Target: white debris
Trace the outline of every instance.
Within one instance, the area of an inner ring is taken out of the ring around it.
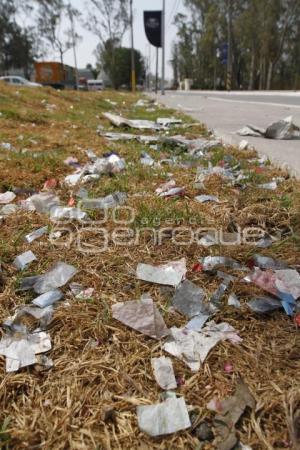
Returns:
[[[21,254],[16,257],[13,263],[17,269],[22,270],[29,264],[35,260],[37,259],[33,252],[30,250]]]
[[[161,388],[165,390],[171,390],[177,388],[177,384],[174,373],[173,368],[172,362],[170,358],[163,356],[159,358],[151,358],[151,362],[154,374],[156,381]]]
[[[30,233],[25,236],[25,240],[29,243],[33,242],[35,239],[39,238],[44,235],[44,234],[48,232],[48,226],[46,226],[41,228],[40,228],[36,230],[31,233]]]
[[[242,140],[239,144],[239,150],[244,150],[248,149],[249,143],[247,140]]]
[[[0,193],[0,204],[4,204],[4,205],[12,202],[16,197],[15,193],[10,191],[6,191],[5,193]]]
[[[138,279],[149,282],[154,283],[173,286],[175,287],[179,285],[181,281],[185,279],[186,271],[186,261],[184,257],[180,260],[171,262],[157,266],[148,265],[148,264],[139,263],[136,270],[136,275]]]

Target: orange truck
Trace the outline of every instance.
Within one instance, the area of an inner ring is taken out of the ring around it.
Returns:
[[[35,62],[35,78],[36,82],[46,86],[51,86],[57,89],[76,89],[76,75],[75,70],[73,67],[57,62]]]

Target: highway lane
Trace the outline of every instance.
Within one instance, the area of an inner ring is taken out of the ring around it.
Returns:
[[[158,95],[156,99],[166,105],[184,112],[205,124],[220,138],[226,143],[238,145],[243,138],[236,134],[237,130],[248,124],[253,124],[264,128],[269,124],[285,117],[292,115],[295,123],[300,126],[300,93],[288,91],[264,92],[235,91],[231,93],[210,91],[167,91],[165,96]],[[254,146],[261,155],[267,155],[273,163],[288,170],[294,176],[300,179],[300,140],[291,140],[279,141],[260,138],[246,137],[250,144]]]

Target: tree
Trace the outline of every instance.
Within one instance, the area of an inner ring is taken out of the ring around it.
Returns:
[[[71,7],[69,3],[65,3],[64,0],[37,0],[38,4],[38,17],[37,19],[39,32],[43,39],[51,46],[53,50],[59,54],[61,63],[63,64],[63,55],[73,46],[75,42],[79,40],[80,36],[75,33],[72,29],[72,27],[66,30],[62,30],[62,19],[66,14],[69,18],[79,17],[79,11],[76,9]]]
[[[119,89],[121,85],[131,86],[131,49],[123,47],[116,47],[114,43],[107,41],[102,49],[100,53],[100,61],[101,65],[108,76],[112,84],[115,89]],[[144,62],[141,53],[135,49],[136,78],[137,76],[138,83],[142,83],[145,77],[145,73]],[[111,46],[114,46],[114,61],[111,60]]]

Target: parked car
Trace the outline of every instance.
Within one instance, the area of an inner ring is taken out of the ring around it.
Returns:
[[[92,79],[87,81],[88,91],[100,91],[104,89],[104,85],[103,80],[94,80]]]
[[[38,83],[32,82],[20,76],[2,76],[1,78],[0,76],[0,81],[3,81],[9,84],[17,86],[36,87],[41,87],[42,85]]]

